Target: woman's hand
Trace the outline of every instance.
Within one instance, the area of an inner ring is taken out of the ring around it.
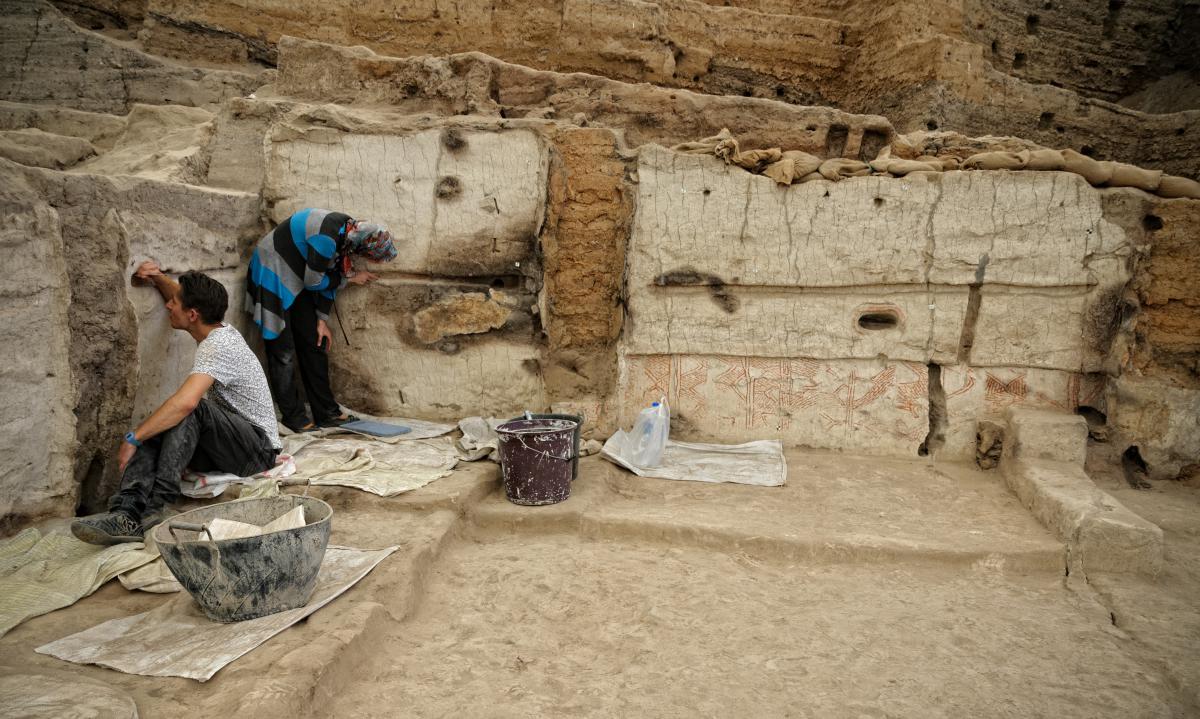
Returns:
[[[323,349],[328,350],[331,345],[332,335],[329,327],[325,320],[318,319],[316,328],[317,334],[317,346]]]
[[[373,273],[365,271],[358,271],[346,277],[348,283],[358,285],[364,285],[368,283],[379,279],[379,277]]]

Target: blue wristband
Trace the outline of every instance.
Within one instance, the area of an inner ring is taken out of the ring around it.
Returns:
[[[142,446],[142,442],[135,437],[134,432],[131,431],[126,433],[124,437],[124,441],[130,444],[136,448],[140,448]]]

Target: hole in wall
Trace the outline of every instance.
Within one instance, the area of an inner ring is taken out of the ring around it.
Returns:
[[[780,85],[775,87],[775,95],[780,98],[784,97],[786,93],[786,89],[784,86]]]
[[[1038,126],[1038,130],[1045,130],[1049,129],[1055,118],[1055,114],[1051,112],[1044,112],[1039,115]],[[1058,130],[1061,131],[1061,126]]]
[[[946,415],[946,399],[944,389],[942,385],[940,365],[930,362],[927,366],[928,374],[928,413],[929,429],[927,435],[918,448],[917,452],[918,456],[929,456],[936,453],[944,445],[945,439]]]
[[[1161,217],[1152,214],[1148,214],[1143,217],[1142,224],[1144,229],[1148,231],[1156,231],[1162,229],[1163,223]]]
[[[1026,30],[1027,34],[1034,35],[1038,32],[1040,20],[1039,16],[1035,14],[1029,14],[1026,19]]]
[[[467,143],[460,130],[456,128],[447,128],[442,132],[441,139],[443,147],[452,152],[456,152],[461,150],[466,147]]]
[[[840,157],[844,151],[849,135],[849,130],[848,126],[840,124],[833,124],[828,128],[826,139],[826,157]]]
[[[898,309],[886,307],[873,307],[862,310],[856,318],[856,324],[859,328],[870,331],[877,331],[897,328],[900,324],[901,318]]]
[[[884,147],[890,144],[890,140],[886,134],[882,132],[874,130],[865,130],[862,137],[859,156],[861,160],[866,161],[875,158]]]
[[[1088,428],[1089,438],[1098,442],[1107,442],[1107,417],[1105,413],[1094,407],[1083,405],[1077,407],[1075,411],[1076,414],[1083,417],[1087,423]]]
[[[930,131],[934,131],[938,129],[939,125],[935,120],[930,119],[925,122],[926,129]]]
[[[874,207],[880,207],[885,203],[884,199],[876,196],[873,200]]]
[[[1014,56],[1012,64],[1013,69],[1021,69],[1025,66],[1027,61],[1027,57],[1025,53],[1018,52]]]
[[[462,193],[462,184],[460,178],[453,176],[444,176],[438,181],[435,192],[436,197],[440,199],[449,199],[457,196]]]
[[[1080,154],[1084,155],[1088,157],[1095,157],[1096,153],[1095,149],[1092,146],[1085,145],[1080,148]]]
[[[1103,22],[1102,29],[1102,33],[1105,38],[1111,38],[1115,33],[1121,11],[1124,5],[1123,0],[1109,0],[1108,7],[1108,11]]]
[[[994,55],[998,54],[999,50],[999,44],[997,40],[993,40],[990,46],[991,53]]]
[[[1142,457],[1137,446],[1133,445],[1126,449],[1121,458],[1122,467],[1127,483],[1135,489],[1150,489],[1152,486],[1148,480],[1148,465]]]
[[[1107,424],[1107,418],[1105,413],[1094,407],[1084,405],[1076,408],[1076,414],[1084,417],[1088,421],[1089,426],[1094,424],[1099,426],[1103,426]]]
[[[104,465],[104,456],[96,453],[90,461],[82,482],[76,512],[77,516],[82,516],[99,510],[98,508],[107,498],[101,496]]]

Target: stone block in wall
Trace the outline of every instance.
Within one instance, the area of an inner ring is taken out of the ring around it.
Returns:
[[[165,106],[136,104],[125,118],[125,129],[110,149],[74,168],[77,172],[111,175],[130,175],[172,182],[198,184],[205,174],[208,161],[207,147],[212,135],[214,114],[201,108],[181,106]]]
[[[386,278],[364,287],[349,287],[338,294],[339,315],[332,318],[333,344],[330,354],[331,374],[336,397],[342,404],[376,415],[429,417],[456,421],[467,415],[512,416],[526,409],[540,411],[547,405],[541,372],[541,351],[535,337],[531,312],[532,296],[515,291],[502,293],[479,283]],[[505,310],[505,321],[498,327],[476,325],[454,312],[454,307],[479,301]],[[429,330],[441,337],[429,344],[420,335]]]
[[[1132,253],[1132,241],[1120,225],[1105,217],[1102,195],[1074,173],[1059,172],[955,171],[941,174],[941,192],[930,210],[930,231],[935,243],[929,281],[956,284],[978,281],[1026,286],[1089,286],[1128,278],[1127,259]],[[988,258],[980,277],[975,276],[984,255]]]
[[[709,156],[687,155],[647,146],[639,154],[638,204],[630,250],[630,283],[649,283],[658,275],[687,268],[732,284],[817,287],[928,283],[954,285],[990,282],[1034,286],[1086,286],[1128,279],[1125,261],[1132,250],[1124,229],[1105,218],[1100,193],[1071,173],[999,172],[916,173],[903,178],[863,177],[835,183],[813,182],[785,187]]]
[[[70,182],[80,192],[95,186],[104,187],[104,201],[114,214],[114,220],[130,251],[130,274],[143,259],[155,259],[168,272],[235,268],[242,265],[251,247],[265,231],[260,220],[258,196],[249,193],[179,184],[125,176],[109,178],[82,176]]]
[[[1014,458],[1006,453],[1000,465],[1002,475],[1010,488],[1037,519],[1068,546],[1068,571],[1099,572],[1138,572],[1154,576],[1160,573],[1164,562],[1163,534],[1161,528],[1136,514],[1096,486],[1078,463]]]
[[[941,366],[940,379],[945,408],[944,444],[935,454],[938,458],[964,460],[975,457],[977,424],[980,419],[1002,419],[1010,408],[1050,409],[1073,414],[1078,407],[1085,406],[1101,409],[1105,407],[1105,378],[1100,375],[1025,367],[974,367],[963,365]]]
[[[52,169],[63,169],[75,166],[86,158],[94,155],[97,149],[88,142],[80,138],[49,133],[33,128],[14,130],[0,130],[0,157],[28,166]]]
[[[215,117],[212,138],[208,145],[209,158],[206,175],[202,184],[258,194],[262,192],[266,171],[265,141],[272,122],[287,109],[287,104],[276,101],[270,102],[246,98],[235,98],[223,104]]]
[[[526,130],[454,132],[431,130],[401,134],[352,134],[328,128],[310,127],[302,130],[277,128],[270,139],[265,195],[276,223],[303,207],[322,207],[390,226],[400,254],[385,270],[455,276],[520,275],[519,263],[531,258],[544,215],[548,158],[546,146],[535,133]]]
[[[1082,469],[1087,455],[1088,429],[1087,421],[1081,416],[1061,410],[1037,409],[1017,406],[1008,408],[1005,417],[1007,430],[1004,447],[1005,462],[1009,458],[1020,460],[1047,460],[1073,465]]]
[[[987,284],[982,287],[978,314],[973,329],[973,340],[969,355],[965,359],[971,364],[986,366],[1024,366],[1071,371],[1100,372],[1108,355],[1121,313],[1121,287],[1056,287],[1034,288]]]
[[[1186,470],[1195,470],[1200,464],[1200,389],[1180,387],[1169,379],[1138,376],[1129,372],[1111,382],[1108,397],[1108,420],[1118,440],[1127,446],[1136,446],[1150,477],[1154,479],[1174,479]]]
[[[932,181],[867,177],[835,183],[813,182],[781,188],[768,178],[755,175],[710,156],[687,155],[652,146],[642,148],[639,154],[637,206],[629,249],[629,285],[647,286],[666,273],[690,271],[734,285],[825,287],[925,283],[930,208],[935,204],[939,189]]]
[[[17,102],[0,101],[0,129],[13,130],[35,128],[48,133],[85,139],[99,150],[109,149],[126,128],[126,118],[103,113],[86,112],[67,108]]]
[[[69,357],[68,307],[70,299],[60,216],[17,177],[6,174],[0,185],[0,243],[12,281],[0,309],[0,384],[4,389],[0,412],[0,534],[27,520],[50,515],[71,516],[79,491],[73,475],[75,433],[74,386]]]
[[[968,300],[968,288],[914,285],[812,290],[798,287],[788,288],[727,285],[687,272],[661,275],[652,286],[637,284],[630,287],[624,347],[631,354],[697,354],[714,353],[749,356],[779,356],[871,359],[884,354],[890,359],[923,363],[955,361]]]
[[[621,420],[628,427],[642,406],[666,396],[672,411],[672,436],[682,439],[740,442],[776,437],[788,444],[880,455],[914,456],[928,433],[928,371],[924,364],[883,360],[833,360],[702,355],[623,355],[621,361]]]

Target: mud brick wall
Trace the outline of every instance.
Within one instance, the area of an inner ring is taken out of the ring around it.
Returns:
[[[732,442],[774,435],[792,444],[905,456],[932,451],[941,456],[965,458],[973,452],[977,419],[998,416],[1011,404],[1049,405],[1069,411],[1103,402],[1105,362],[1117,330],[1112,321],[1142,235],[1138,206],[1106,202],[1102,194],[1068,173],[938,173],[901,179],[859,178],[836,183],[814,182],[785,188],[712,159],[646,147],[639,156],[637,209],[629,246],[628,315],[621,347],[621,416],[628,420],[645,403],[667,395],[684,435]]]

